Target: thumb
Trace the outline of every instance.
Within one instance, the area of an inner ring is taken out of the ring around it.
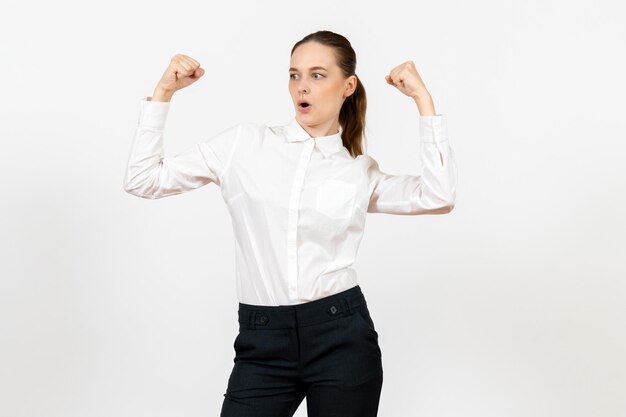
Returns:
[[[201,67],[197,67],[193,73],[189,74],[188,78],[190,82],[193,82],[199,79],[204,73],[204,69],[201,68]]]
[[[201,68],[197,68],[195,71],[188,76],[184,77],[185,78],[180,79],[179,84],[180,82],[180,88],[184,88],[192,84],[198,80],[200,78],[201,78],[205,71]]]

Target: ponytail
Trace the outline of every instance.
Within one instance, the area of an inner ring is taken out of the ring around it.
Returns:
[[[346,99],[340,111],[339,118],[339,122],[343,129],[342,136],[342,140],[345,146],[353,157],[363,154],[363,141],[365,134],[365,118],[367,105],[367,101],[365,89],[362,84],[360,79],[355,75],[357,78],[357,84],[354,93]]]

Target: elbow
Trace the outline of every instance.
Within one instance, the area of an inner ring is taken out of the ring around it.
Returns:
[[[123,186],[123,190],[127,193],[135,196],[139,196],[138,187],[131,182],[128,172],[124,178],[122,186]]]
[[[454,209],[456,200],[456,196],[454,192],[444,198],[443,196],[439,196],[439,198],[433,200],[429,208],[425,210],[426,213],[431,214],[437,214],[437,215],[450,213]],[[415,213],[417,214],[421,214],[424,212],[420,210]]]
[[[430,214],[447,214],[453,211],[456,201],[456,190],[457,189],[453,188],[445,192],[433,193],[430,199],[429,210],[428,210]]]
[[[129,194],[140,198],[154,200],[160,198],[161,196],[154,194],[144,193],[137,189],[130,187],[124,187],[124,191]]]
[[[133,194],[134,189],[131,184],[128,178],[128,176],[126,176],[123,181],[123,185],[122,183],[123,189],[124,191],[130,194]]]
[[[130,183],[125,182],[123,185],[123,190],[127,193],[134,196],[141,197],[142,195],[137,188],[133,187]]]
[[[452,198],[451,200],[439,200],[439,202],[426,205],[421,205],[416,207],[412,207],[402,214],[416,215],[420,215],[427,214],[435,215],[448,214],[455,208],[455,202]]]
[[[413,214],[431,214],[438,215],[447,214],[451,212],[454,208],[454,202],[453,202],[442,205],[441,205],[436,208],[434,208],[426,210],[417,211]]]
[[[448,212],[448,213],[452,211],[454,209],[456,201],[456,188],[453,188],[447,199],[445,206],[447,208]]]
[[[440,212],[440,214],[447,214],[454,210],[455,204],[454,202],[451,202],[441,207]]]
[[[449,213],[454,209],[456,201],[456,185],[453,185],[449,187],[448,186],[446,192],[442,192],[439,194],[440,206],[440,210],[441,214],[445,214]]]
[[[123,189],[126,193],[131,194],[129,195],[139,196],[139,195],[138,191],[129,184],[124,184]]]
[[[454,191],[445,201],[441,208],[440,207],[441,214],[446,214],[450,213],[454,209],[456,201],[456,194]]]
[[[140,198],[154,200],[162,197],[156,193],[150,191],[144,186],[139,185],[141,184],[136,184],[126,178],[123,183],[123,189],[126,193]]]

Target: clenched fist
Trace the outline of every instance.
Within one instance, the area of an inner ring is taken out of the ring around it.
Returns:
[[[395,87],[404,94],[414,99],[419,109],[420,115],[427,116],[432,116],[437,115],[432,98],[426,87],[424,82],[420,76],[413,61],[407,61],[392,69],[389,75],[384,75],[387,83]]]
[[[171,60],[169,65],[163,74],[153,94],[152,99],[156,101],[169,101],[175,92],[190,85],[202,77],[205,71],[200,67],[200,63],[187,55],[181,54],[177,54]]]
[[[407,61],[392,69],[389,75],[386,75],[385,78],[388,84],[394,86],[404,94],[414,98],[417,96],[427,94],[427,90],[425,85],[417,70],[413,61]]]

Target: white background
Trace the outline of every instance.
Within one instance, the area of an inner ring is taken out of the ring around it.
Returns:
[[[416,103],[385,82],[384,75],[406,60],[413,60],[434,100],[436,112],[447,115],[450,139],[460,168],[456,209],[448,215],[412,217],[370,213],[356,268],[380,337],[385,372],[379,415],[445,417],[626,417],[626,374],[625,111],[624,14],[618,2],[545,1],[313,2],[153,2],[5,2],[0,18],[2,94],[0,109],[2,215],[0,219],[0,415],[8,417],[218,416],[233,362],[237,314],[234,275],[234,244],[230,219],[216,184],[153,202],[123,192],[122,180],[142,97],[150,95],[174,53],[184,53],[198,60],[207,71],[202,79],[174,96],[166,130],[166,153],[175,154],[239,121],[281,124],[295,114],[287,86],[290,49],[305,34],[327,28],[349,38],[358,56],[357,72],[368,92],[368,151],[389,173],[420,173]],[[306,416],[305,399],[295,416]]]

